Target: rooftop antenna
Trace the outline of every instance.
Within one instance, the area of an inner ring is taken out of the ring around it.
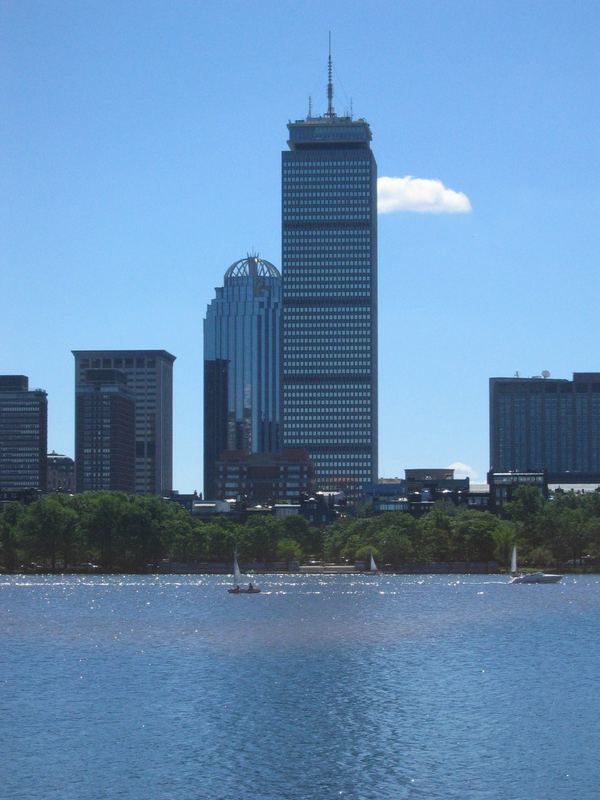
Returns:
[[[313,97],[309,96],[308,109],[308,119],[311,119],[312,117],[312,98]]]
[[[329,45],[328,68],[328,80],[327,89],[328,107],[327,111],[326,116],[330,118],[335,117],[335,112],[333,106],[333,92],[332,69],[331,44],[331,32],[329,32]]]
[[[353,116],[353,101],[351,97],[350,99],[350,117],[352,120]]]

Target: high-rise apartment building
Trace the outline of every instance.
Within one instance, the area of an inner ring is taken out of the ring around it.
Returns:
[[[77,492],[100,490],[117,490],[133,493],[135,489],[135,412],[136,408],[133,393],[128,390],[126,374],[116,369],[86,369],[76,389],[76,439],[75,443],[76,487]]]
[[[349,497],[357,498],[362,484],[373,482],[377,476],[377,167],[370,145],[372,135],[366,120],[335,115],[330,56],[327,113],[288,123],[290,150],[282,152],[283,398],[283,446],[307,449],[315,466],[315,481],[321,490],[344,490]]]
[[[547,377],[520,378],[490,378],[490,460],[492,472],[526,472],[547,471],[550,482],[577,473],[600,474],[600,373],[574,373],[573,380],[553,379],[544,373]]]
[[[45,490],[47,483],[47,393],[39,389],[29,391],[28,377],[20,375],[1,375],[0,380],[0,489],[23,490],[28,489]]]
[[[276,451],[280,444],[280,348],[281,276],[273,264],[255,255],[236,262],[225,272],[223,288],[216,288],[216,298],[209,304],[204,324],[204,481],[205,497],[216,498],[216,464],[222,452],[228,450],[242,450],[251,453],[267,453]]]
[[[86,383],[86,370],[91,369],[113,369],[123,373],[127,380],[127,388],[135,400],[135,493],[165,495],[172,491],[172,466],[173,368],[174,356],[163,350],[80,350],[72,352],[75,358],[75,390]]]

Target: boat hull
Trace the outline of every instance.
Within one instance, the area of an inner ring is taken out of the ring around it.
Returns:
[[[522,583],[557,583],[562,579],[562,575],[539,573],[533,573],[529,574],[525,574],[512,577],[511,584]]]
[[[255,588],[251,589],[241,589],[237,590],[233,589],[227,589],[228,593],[233,594],[256,594],[261,592],[261,588]]]

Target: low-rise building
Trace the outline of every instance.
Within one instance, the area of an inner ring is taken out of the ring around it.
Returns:
[[[548,498],[548,488],[547,475],[545,471],[528,472],[522,471],[492,472],[488,473],[488,482],[490,489],[489,509],[496,513],[501,511],[505,504],[512,501],[517,490],[524,486],[535,487],[542,498]]]
[[[377,483],[366,485],[364,500],[372,504],[374,513],[382,513],[392,511],[400,511],[418,514],[426,513],[435,503],[440,501],[451,502],[455,505],[465,505],[470,491],[469,478],[454,478],[454,469],[405,469],[405,478],[380,479]]]
[[[276,502],[289,501],[297,502],[303,494],[311,494],[314,489],[314,468],[306,450],[287,448],[278,453],[255,453],[251,454],[244,450],[234,450],[224,451],[216,464],[216,491],[218,500],[232,498],[250,505],[261,504],[272,504]]]
[[[47,455],[47,487],[48,491],[63,491],[69,493],[75,493],[75,464],[73,459],[63,454],[58,454],[54,450]]]

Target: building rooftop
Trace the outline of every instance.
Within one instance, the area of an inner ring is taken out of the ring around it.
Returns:
[[[281,274],[271,262],[262,259],[258,255],[254,256],[247,256],[247,258],[236,261],[229,267],[225,274],[225,281],[234,278],[246,277],[251,278],[281,278]]]
[[[95,356],[118,357],[133,357],[140,356],[162,358],[174,362],[177,357],[164,350],[155,350],[133,349],[113,350],[107,349],[105,350],[73,350],[71,351],[74,356]]]

